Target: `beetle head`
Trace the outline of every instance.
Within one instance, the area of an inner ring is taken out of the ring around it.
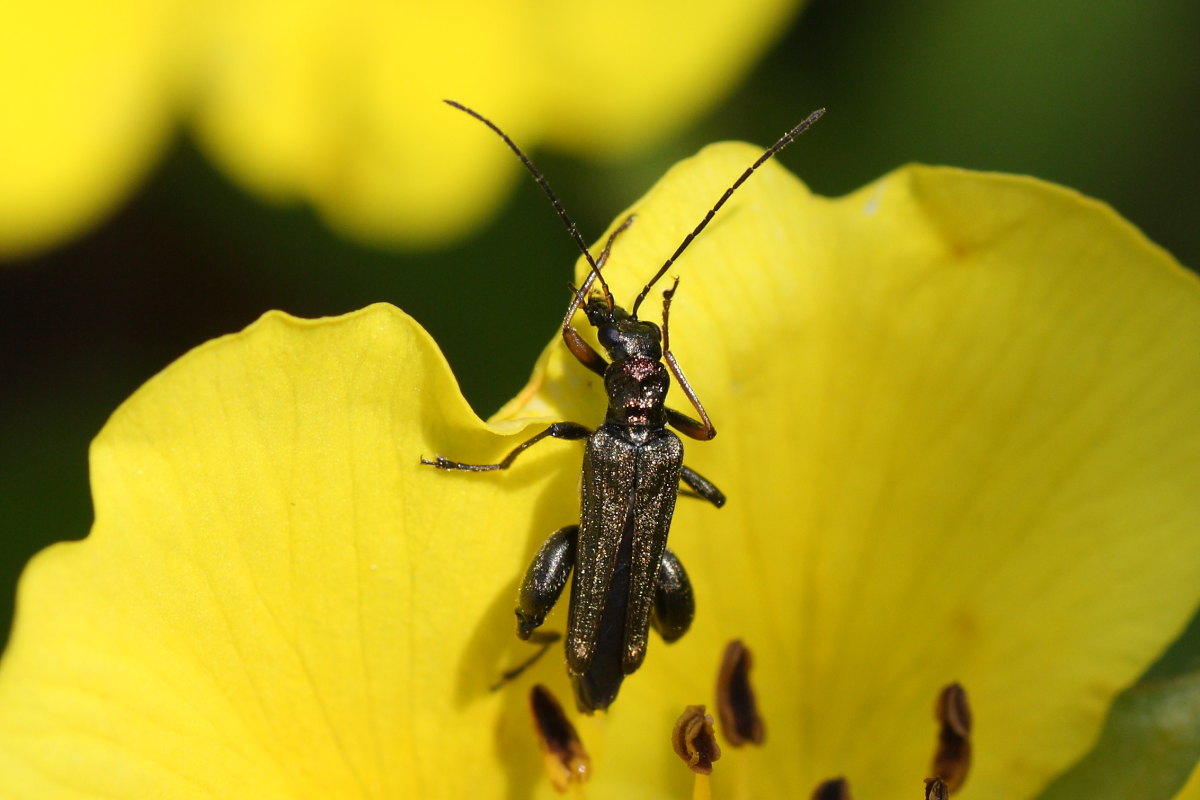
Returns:
[[[623,317],[610,320],[599,325],[597,333],[599,342],[605,349],[610,359],[615,362],[637,357],[658,361],[662,359],[661,334],[659,326],[654,323],[629,318],[622,310]]]

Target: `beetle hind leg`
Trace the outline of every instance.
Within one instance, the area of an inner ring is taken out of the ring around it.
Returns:
[[[560,529],[551,534],[535,556],[526,573],[519,589],[516,610],[518,638],[540,646],[537,652],[518,665],[503,672],[497,682],[489,688],[494,691],[509,683],[538,661],[553,643],[562,638],[559,632],[537,630],[559,598],[574,564],[578,525],[572,525]]]
[[[517,618],[517,636],[523,640],[530,640],[536,628],[541,626],[546,616],[558,600],[574,565],[579,525],[570,525],[555,531],[541,547],[527,570],[520,586],[515,614]]]
[[[690,582],[681,562],[670,548],[664,548],[658,582],[656,587],[651,618],[652,625],[666,643],[670,643],[676,641],[685,634],[690,627],[695,614],[695,599]]]
[[[515,679],[536,663],[547,651],[551,645],[561,639],[561,634],[551,631],[536,631],[526,640],[533,644],[540,644],[541,646],[536,652],[521,663],[514,667],[504,671],[493,685],[489,687],[491,691],[496,691]]]

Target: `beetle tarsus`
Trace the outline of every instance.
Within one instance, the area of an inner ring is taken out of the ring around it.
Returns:
[[[540,632],[535,636],[527,637],[530,643],[541,645],[536,652],[520,664],[503,672],[498,680],[489,687],[489,691],[496,691],[519,676],[536,663],[548,650],[550,646],[561,638],[561,634],[552,632]]]

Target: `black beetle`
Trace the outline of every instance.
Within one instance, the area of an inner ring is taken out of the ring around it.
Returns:
[[[682,442],[669,426],[694,439],[711,440],[716,431],[670,349],[668,317],[678,280],[664,294],[662,327],[636,316],[646,295],[734,192],[760,166],[809,127],[825,112],[819,109],[773,144],[731,185],[640,292],[629,312],[616,304],[601,272],[615,241],[634,221],[630,216],[609,237],[599,258],[595,259],[545,180],[512,140],[491,121],[463,105],[447,100],[448,104],[480,120],[500,136],[516,154],[548,196],[590,265],[589,276],[573,296],[560,329],[568,349],[584,366],[603,377],[609,405],[604,423],[594,430],[575,422],[556,422],[516,447],[499,463],[478,465],[452,461],[439,456],[421,463],[445,470],[489,471],[507,469],[521,452],[547,437],[570,440],[586,439],[582,476],[580,523],[559,529],[540,547],[521,584],[516,611],[518,637],[550,644],[558,635],[534,634],[560,596],[570,573],[574,570],[565,646],[568,671],[580,710],[588,713],[607,708],[614,700],[624,678],[642,665],[650,625],[669,643],[686,633],[696,611],[692,588],[680,560],[665,546],[681,481],[697,496],[720,508],[726,499],[713,483],[683,464]],[[701,419],[695,419],[664,404],[672,375]],[[581,307],[610,360],[599,354],[570,324]],[[504,677],[515,677],[533,659]]]

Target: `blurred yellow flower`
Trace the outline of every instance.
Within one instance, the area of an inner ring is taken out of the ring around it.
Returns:
[[[657,643],[607,715],[573,719],[592,759],[589,797],[686,797],[693,777],[671,750],[671,727],[686,704],[711,706],[723,646],[741,637],[756,655],[752,678],[768,733],[763,747],[725,748],[711,778],[716,798],[806,797],[821,780],[845,775],[856,798],[918,798],[934,752],[933,698],[952,681],[965,686],[977,724],[964,798],[1029,798],[1091,746],[1111,700],[1176,636],[1200,600],[1200,428],[1200,285],[1105,206],[1031,179],[911,166],[837,201],[817,197],[773,164],[748,183],[677,265],[683,279],[672,310],[672,345],[722,434],[688,449],[688,461],[729,494],[725,509],[682,500],[670,541],[691,574],[699,609],[692,631],[672,647]],[[0,777],[6,798],[550,797],[525,702],[534,681],[570,697],[559,651],[496,694],[486,687],[530,650],[512,636],[515,583],[546,534],[577,516],[578,444],[546,441],[505,474],[443,474],[417,464],[435,452],[486,462],[550,419],[596,423],[604,413],[599,381],[552,343],[525,391],[487,426],[471,413],[430,337],[394,307],[374,306],[346,317],[306,322],[273,312],[244,332],[203,345],[150,381],[113,416],[91,450],[96,523],[87,541],[55,546],[35,559],[22,580],[13,642],[0,667]],[[678,166],[635,206],[638,222],[618,241],[608,273],[618,298],[628,300],[756,150],[721,144]]]
[[[183,119],[189,121],[202,147],[244,187],[274,200],[311,202],[330,223],[352,235],[384,243],[433,243],[466,230],[488,213],[517,169],[511,160],[437,102],[449,96],[486,107],[530,147],[543,142],[590,153],[613,153],[642,145],[691,118],[732,85],[795,10],[798,0],[753,0],[748,4],[701,2],[575,4],[546,2],[421,4],[354,0],[347,2],[129,0],[100,4],[69,0],[53,3],[9,3],[0,12],[0,100],[5,110],[0,146],[0,259],[51,245],[100,221],[137,186]]]

